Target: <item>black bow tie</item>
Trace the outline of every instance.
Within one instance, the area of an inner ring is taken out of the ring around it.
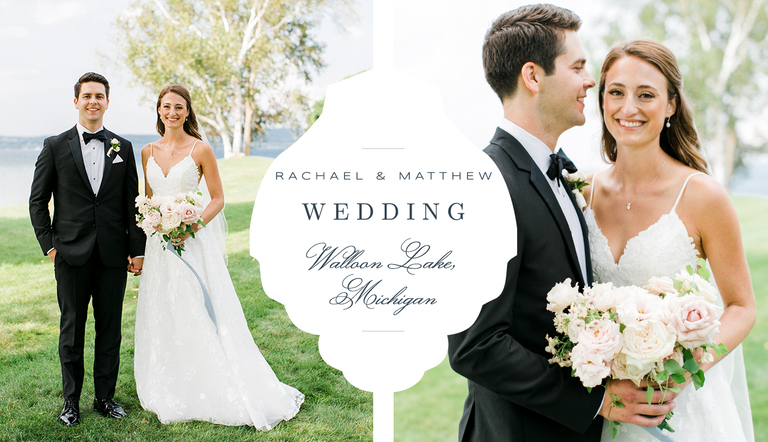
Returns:
[[[562,172],[565,168],[569,173],[575,173],[577,169],[573,162],[566,156],[561,148],[558,152],[550,155],[551,163],[547,171],[547,176],[551,179],[557,181],[558,186],[560,186],[560,181],[557,177],[562,177]]]
[[[98,139],[105,143],[107,138],[104,129],[102,129],[95,133],[93,133],[83,132],[82,136],[83,136],[84,143],[87,144],[92,140],[94,139]]]

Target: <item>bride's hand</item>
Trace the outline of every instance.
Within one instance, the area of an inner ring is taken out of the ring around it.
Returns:
[[[176,237],[171,237],[171,242],[173,246],[177,246],[181,244],[188,238],[191,236],[189,233],[185,233],[184,235]],[[200,230],[201,227],[200,224],[193,224],[192,227],[193,232],[196,233]]]

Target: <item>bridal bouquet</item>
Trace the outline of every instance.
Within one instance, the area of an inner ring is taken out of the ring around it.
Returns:
[[[194,238],[195,236],[192,226],[196,224],[205,225],[202,219],[203,207],[199,198],[202,194],[198,192],[190,192],[185,194],[180,194],[175,197],[167,197],[155,196],[148,198],[144,195],[137,196],[136,203],[139,213],[136,217],[137,224],[148,236],[152,236],[159,232],[166,243],[183,237],[187,233]],[[172,245],[179,255],[184,249],[184,244]]]
[[[709,273],[703,259],[699,259],[697,269],[688,266],[673,277],[652,277],[644,287],[630,286],[615,287],[612,283],[594,284],[580,293],[576,287],[572,287],[570,278],[554,286],[547,295],[547,310],[555,313],[555,327],[561,337],[546,336],[548,343],[546,350],[554,355],[548,362],[572,368],[572,375],[579,378],[585,387],[591,388],[601,384],[608,379],[631,379],[638,387],[643,379],[648,383],[647,396],[650,405],[654,385],[663,390],[679,391],[678,387],[668,386],[669,380],[680,385],[690,378],[697,390],[704,382],[704,373],[698,364],[712,362],[711,348],[719,357],[728,351],[723,344],[715,344],[714,339],[719,332],[721,307],[716,306],[717,291],[709,282]],[[674,432],[667,421],[671,414],[658,427]],[[623,407],[618,397],[611,397],[612,406]],[[612,422],[612,431],[615,438],[618,423]]]

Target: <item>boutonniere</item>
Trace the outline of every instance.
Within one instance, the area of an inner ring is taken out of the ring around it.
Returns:
[[[116,153],[120,151],[120,147],[121,145],[120,141],[115,138],[112,138],[110,142],[110,148],[107,153],[107,155],[109,158],[113,151],[114,152]]]
[[[583,195],[583,188],[588,184],[586,180],[587,177],[585,173],[578,171],[569,174],[565,169],[562,172],[564,178],[569,185],[579,207],[582,211],[586,206],[586,201]]]

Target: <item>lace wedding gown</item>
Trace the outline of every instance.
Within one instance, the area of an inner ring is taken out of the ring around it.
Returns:
[[[707,372],[704,385],[698,390],[689,384],[675,400],[677,405],[670,423],[675,432],[660,431],[654,427],[649,431],[643,427],[631,424],[621,424],[616,438],[612,440],[610,426],[606,419],[603,428],[602,441],[624,442],[628,441],[725,442],[754,441],[750,408],[741,345]],[[634,285],[643,287],[651,277],[673,276],[687,265],[695,266],[698,253],[683,223],[675,212],[676,207],[692,174],[686,180],[671,211],[663,216],[655,223],[629,240],[619,261],[615,263],[608,242],[596,222],[594,214],[589,206],[585,211],[594,278],[596,282],[611,282],[616,286]],[[592,195],[597,183],[597,173],[592,182]]]
[[[162,423],[197,420],[229,425],[250,425],[262,430],[269,430],[283,420],[289,420],[297,414],[304,397],[299,391],[279,381],[253,341],[215,236],[202,227],[195,238],[187,238],[182,256],[197,272],[208,291],[213,314],[208,313],[200,284],[191,271],[171,250],[163,250],[162,235],[148,236],[140,285],[136,317],[134,366],[137,391],[142,407],[156,413]],[[172,167],[166,177],[151,155],[146,166],[147,180],[155,195],[174,195],[196,190],[199,178],[197,166],[190,155]]]

